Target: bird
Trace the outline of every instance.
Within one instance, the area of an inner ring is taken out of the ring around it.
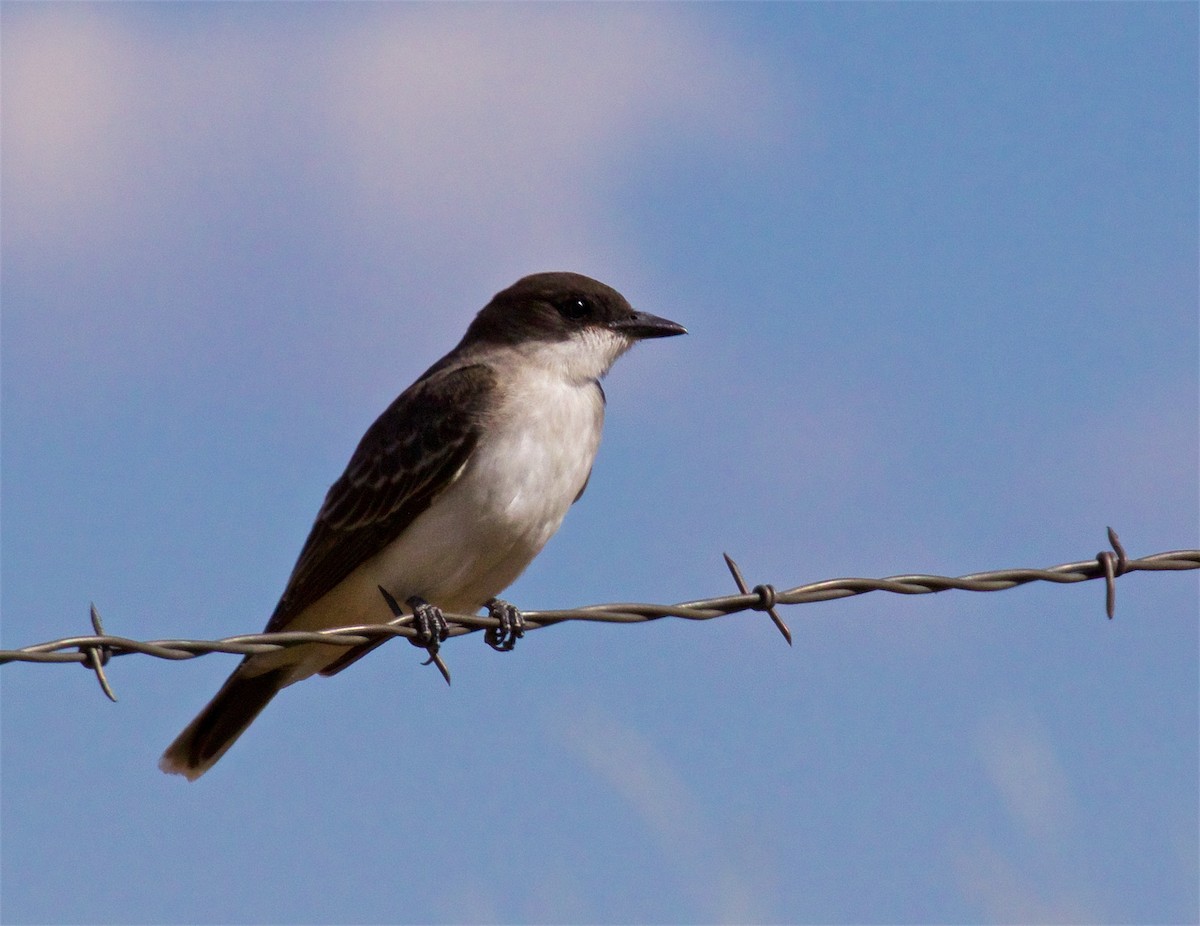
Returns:
[[[395,399],[365,432],[340,478],[329,489],[265,632],[308,631],[386,622],[409,613],[418,636],[410,641],[428,648],[433,660],[447,629],[441,612],[475,613],[486,605],[500,623],[486,638],[496,649],[510,649],[522,630],[519,610],[497,598],[526,568],[560,526],[569,508],[584,494],[600,442],[606,402],[601,380],[619,357],[640,341],[687,333],[681,324],[634,308],[617,290],[577,272],[544,272],[526,276],[494,296],[473,319],[459,343]],[[384,640],[357,645],[307,644],[246,656],[215,695],[162,754],[160,769],[194,780],[207,773],[282,689],[317,674],[335,675]]]

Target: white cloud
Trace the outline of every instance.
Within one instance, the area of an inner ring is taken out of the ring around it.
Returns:
[[[1021,719],[1005,714],[997,714],[986,719],[979,735],[979,750],[986,771],[1000,795],[1006,812],[1031,839],[1043,844],[1055,841],[1071,817],[1073,804],[1066,774],[1048,735],[1028,718]]]
[[[766,69],[685,8],[638,6],[366,5],[190,8],[185,23],[172,7],[46,4],[5,9],[3,68],[5,262],[36,297],[5,305],[15,330],[39,341],[22,346],[26,356],[86,379],[89,367],[172,367],[182,355],[207,365],[242,350],[254,358],[291,357],[314,341],[333,357],[394,324],[398,294],[411,309],[400,323],[425,335],[444,304],[458,313],[431,341],[443,347],[468,312],[524,271],[570,268],[593,273],[635,293],[647,277],[646,260],[623,240],[629,221],[614,208],[614,190],[628,190],[628,173],[700,151],[736,161],[770,143],[777,98]],[[311,252],[329,288],[310,307],[287,267]],[[338,322],[302,329],[335,298]]]
[[[1022,871],[995,849],[985,846],[979,846],[972,850],[956,853],[955,867],[963,895],[979,907],[984,921],[1003,923],[1034,923],[1057,924],[1102,922],[1106,920],[1082,898],[1062,889],[1050,890],[1033,875]]]
[[[570,726],[559,733],[564,744],[618,794],[643,823],[662,852],[665,862],[678,876],[679,883],[703,921],[737,923],[772,921],[775,891],[771,881],[771,865],[767,854],[744,834],[724,834],[708,816],[685,779],[668,759],[636,730],[594,710],[575,711]]]
[[[139,92],[134,65],[139,52],[129,36],[87,6],[46,5],[36,16],[24,9],[15,20],[11,8],[4,22],[3,59],[3,158],[6,238],[42,235],[70,238],[72,231],[88,227],[79,212],[88,213],[101,202],[111,203],[114,179],[130,156],[130,137],[118,128],[124,109],[123,101]],[[69,221],[73,212],[79,221]]]
[[[283,147],[263,118],[264,109],[301,102],[304,95],[278,81],[278,56],[266,53],[253,34],[210,28],[164,30],[153,17],[138,17],[136,8],[87,4],[44,4],[6,11],[3,52],[4,217],[7,245],[34,240],[65,257],[110,257],[114,243],[134,238],[187,237],[192,210],[255,156],[276,156],[279,171],[289,169]],[[278,41],[285,55],[297,41],[284,32]]]
[[[373,26],[342,36],[326,100],[345,145],[345,163],[357,176],[357,189],[375,208],[399,210],[432,232],[465,234],[505,254],[531,247],[587,258],[588,246],[606,219],[602,179],[612,179],[639,146],[707,143],[733,148],[761,144],[768,133],[760,102],[771,98],[767,76],[720,39],[693,27],[689,18],[651,7],[463,7],[444,5],[397,10],[385,29]]]
[[[734,155],[761,146],[769,135],[771,90],[766,71],[678,10],[645,7],[428,5],[361,8],[318,17],[303,6],[245,23],[195,15],[185,30],[123,8],[47,5],[6,17],[4,56],[5,215],[11,239],[36,234],[64,235],[69,226],[91,228],[99,246],[117,229],[92,210],[118,210],[126,220],[176,224],[190,200],[204,195],[203,185],[265,160],[281,173],[297,173],[345,192],[350,222],[404,223],[413,247],[487,247],[505,256],[535,248],[584,262],[611,219],[603,188],[647,144],[662,152],[700,144]]]
[[[1031,716],[1006,705],[983,719],[975,743],[986,774],[996,789],[1003,810],[1017,832],[1022,850],[1016,858],[1001,848],[1002,838],[996,833],[972,837],[970,846],[954,851],[954,865],[960,891],[967,900],[977,905],[986,920],[995,922],[1074,923],[1098,922],[1106,918],[1096,907],[1094,886],[1081,877],[1069,857],[1068,849],[1077,810],[1070,783],[1048,732]]]

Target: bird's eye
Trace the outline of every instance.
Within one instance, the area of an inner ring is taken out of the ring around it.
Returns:
[[[556,303],[556,309],[564,318],[575,321],[583,320],[591,315],[593,311],[592,303],[587,298],[571,296]]]

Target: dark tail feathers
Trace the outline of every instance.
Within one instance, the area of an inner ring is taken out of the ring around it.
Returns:
[[[229,678],[210,702],[179,735],[163,754],[159,766],[164,772],[183,775],[190,780],[197,779],[216,763],[280,690],[288,684],[289,668],[280,668],[253,675],[243,675],[240,667]]]

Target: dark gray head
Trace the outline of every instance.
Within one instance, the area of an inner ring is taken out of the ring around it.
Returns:
[[[616,336],[614,343],[623,343],[625,350],[638,340],[683,334],[687,331],[675,322],[633,309],[620,293],[597,280],[573,272],[545,272],[524,277],[508,288],[496,294],[471,324],[464,341],[510,344],[563,341],[585,332],[592,334],[608,333]]]

